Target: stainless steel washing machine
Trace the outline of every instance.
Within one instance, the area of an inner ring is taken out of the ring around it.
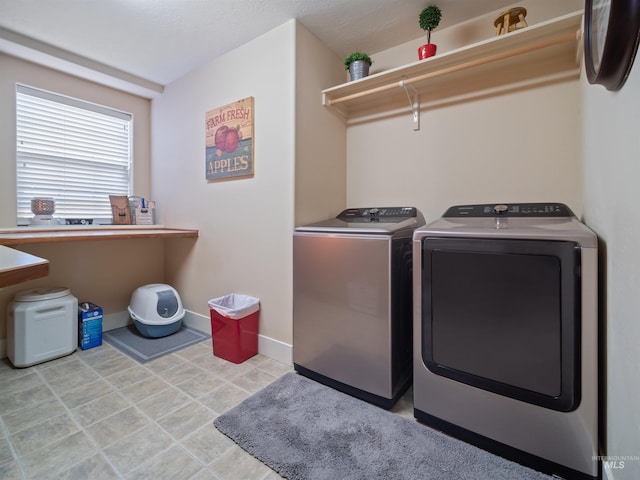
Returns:
[[[337,389],[385,408],[391,408],[412,382],[412,238],[414,230],[425,223],[422,215],[415,207],[381,207],[377,208],[353,208],[345,210],[333,219],[296,228],[293,237],[293,357],[295,369],[302,374]]]
[[[565,478],[597,478],[599,473],[598,450],[598,391],[597,238],[564,204],[469,205],[452,207],[438,220],[415,231],[414,238],[414,413],[418,420],[483,448],[541,471]]]

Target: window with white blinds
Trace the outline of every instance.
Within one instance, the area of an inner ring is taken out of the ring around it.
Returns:
[[[28,224],[33,217],[31,209],[31,199],[39,197],[52,197],[55,202],[55,219],[93,219],[94,223],[110,223],[112,216],[109,195],[126,195],[130,193],[132,139],[132,118],[130,114],[60,95],[24,86],[18,84],[16,98],[17,102],[17,224]]]

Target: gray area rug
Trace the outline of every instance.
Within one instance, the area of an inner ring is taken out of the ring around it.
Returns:
[[[141,335],[133,324],[112,330],[103,332],[103,340],[134,359],[141,363],[156,359],[167,354],[180,350],[210,338],[209,334],[187,327],[183,324],[179,330],[173,334],[165,337],[155,338],[148,338]]]
[[[214,425],[246,451],[286,478],[292,480],[373,480],[548,480],[552,477],[522,466],[455,439],[423,425],[349,396],[294,373],[288,373],[216,419]]]

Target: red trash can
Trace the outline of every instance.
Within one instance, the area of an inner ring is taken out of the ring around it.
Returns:
[[[250,358],[258,353],[258,335],[259,299],[245,295],[231,294],[212,299],[208,303],[210,310],[213,350],[213,355],[238,364]]]

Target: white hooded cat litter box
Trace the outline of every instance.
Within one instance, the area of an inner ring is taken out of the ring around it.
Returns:
[[[181,326],[185,313],[179,295],[173,287],[165,284],[151,284],[137,288],[133,293],[128,310],[138,331],[145,337],[156,338],[170,335],[178,331]]]

